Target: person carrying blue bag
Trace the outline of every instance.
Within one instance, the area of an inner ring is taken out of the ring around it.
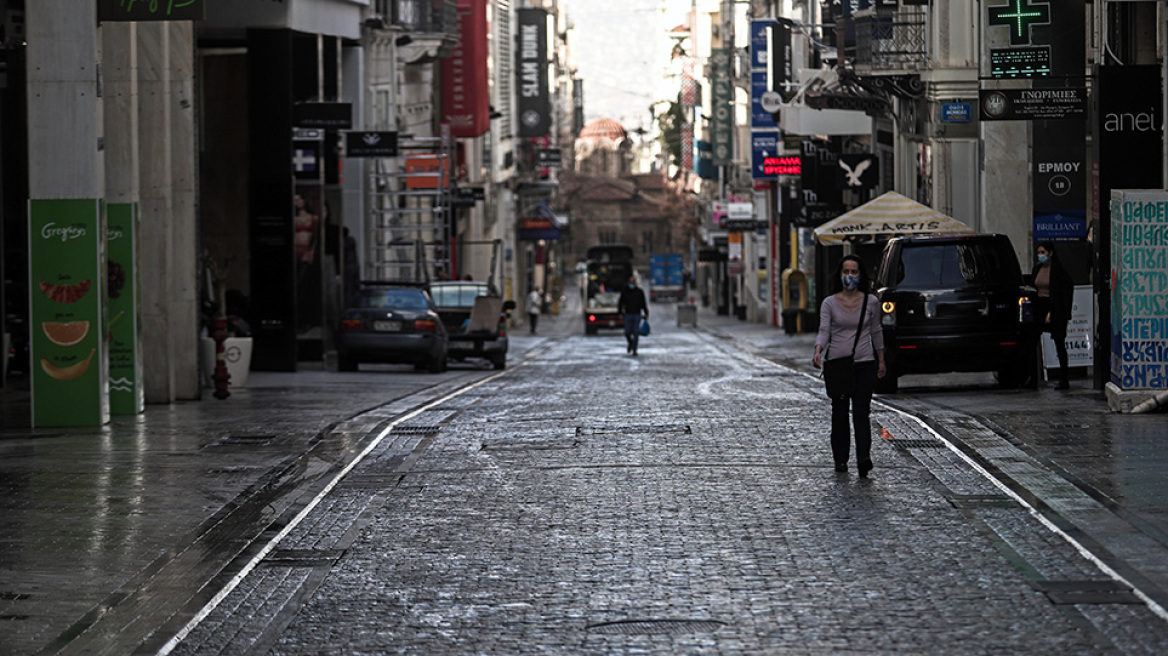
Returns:
[[[618,311],[623,315],[624,325],[624,333],[627,343],[627,353],[637,357],[637,349],[641,332],[642,317],[647,322],[649,315],[648,305],[643,290],[637,286],[635,278],[630,277],[627,286],[621,293],[618,303]]]

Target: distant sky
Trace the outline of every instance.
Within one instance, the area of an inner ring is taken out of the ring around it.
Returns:
[[[574,26],[571,38],[579,78],[583,79],[585,122],[601,118],[615,119],[628,130],[636,129],[649,121],[649,106],[655,102],[672,98],[663,86],[663,66],[668,60],[670,43],[664,34],[666,30],[681,22],[683,18],[671,8],[679,4],[688,9],[690,0],[570,0],[567,4],[569,19]],[[672,96],[677,94],[675,81]]]

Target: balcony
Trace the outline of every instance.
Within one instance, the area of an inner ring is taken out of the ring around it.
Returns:
[[[860,76],[902,75],[918,73],[928,67],[927,19],[926,8],[922,6],[901,6],[893,9],[871,9],[856,12],[851,19],[854,29],[856,46],[853,67]]]
[[[375,17],[366,22],[370,27],[395,32],[400,54],[403,61],[410,63],[421,63],[433,61],[450,53],[457,43],[459,34],[457,0],[372,0],[372,11]]]

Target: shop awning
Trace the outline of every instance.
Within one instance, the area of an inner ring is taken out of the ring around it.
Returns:
[[[820,244],[838,244],[846,241],[867,242],[895,236],[937,234],[952,234],[973,233],[972,229],[955,219],[893,191],[890,191],[814,229],[812,234]]]

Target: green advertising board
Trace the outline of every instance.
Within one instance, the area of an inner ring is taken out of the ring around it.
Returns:
[[[32,421],[34,426],[98,426],[109,421],[109,410],[103,291],[106,279],[103,254],[102,203],[97,199],[30,199],[29,259],[30,263],[30,328],[32,384]]]
[[[142,374],[142,359],[137,244],[138,207],[136,203],[111,203],[106,205],[107,265],[107,292],[109,344],[109,388],[110,410],[114,415],[137,414],[144,411],[144,390]]]

